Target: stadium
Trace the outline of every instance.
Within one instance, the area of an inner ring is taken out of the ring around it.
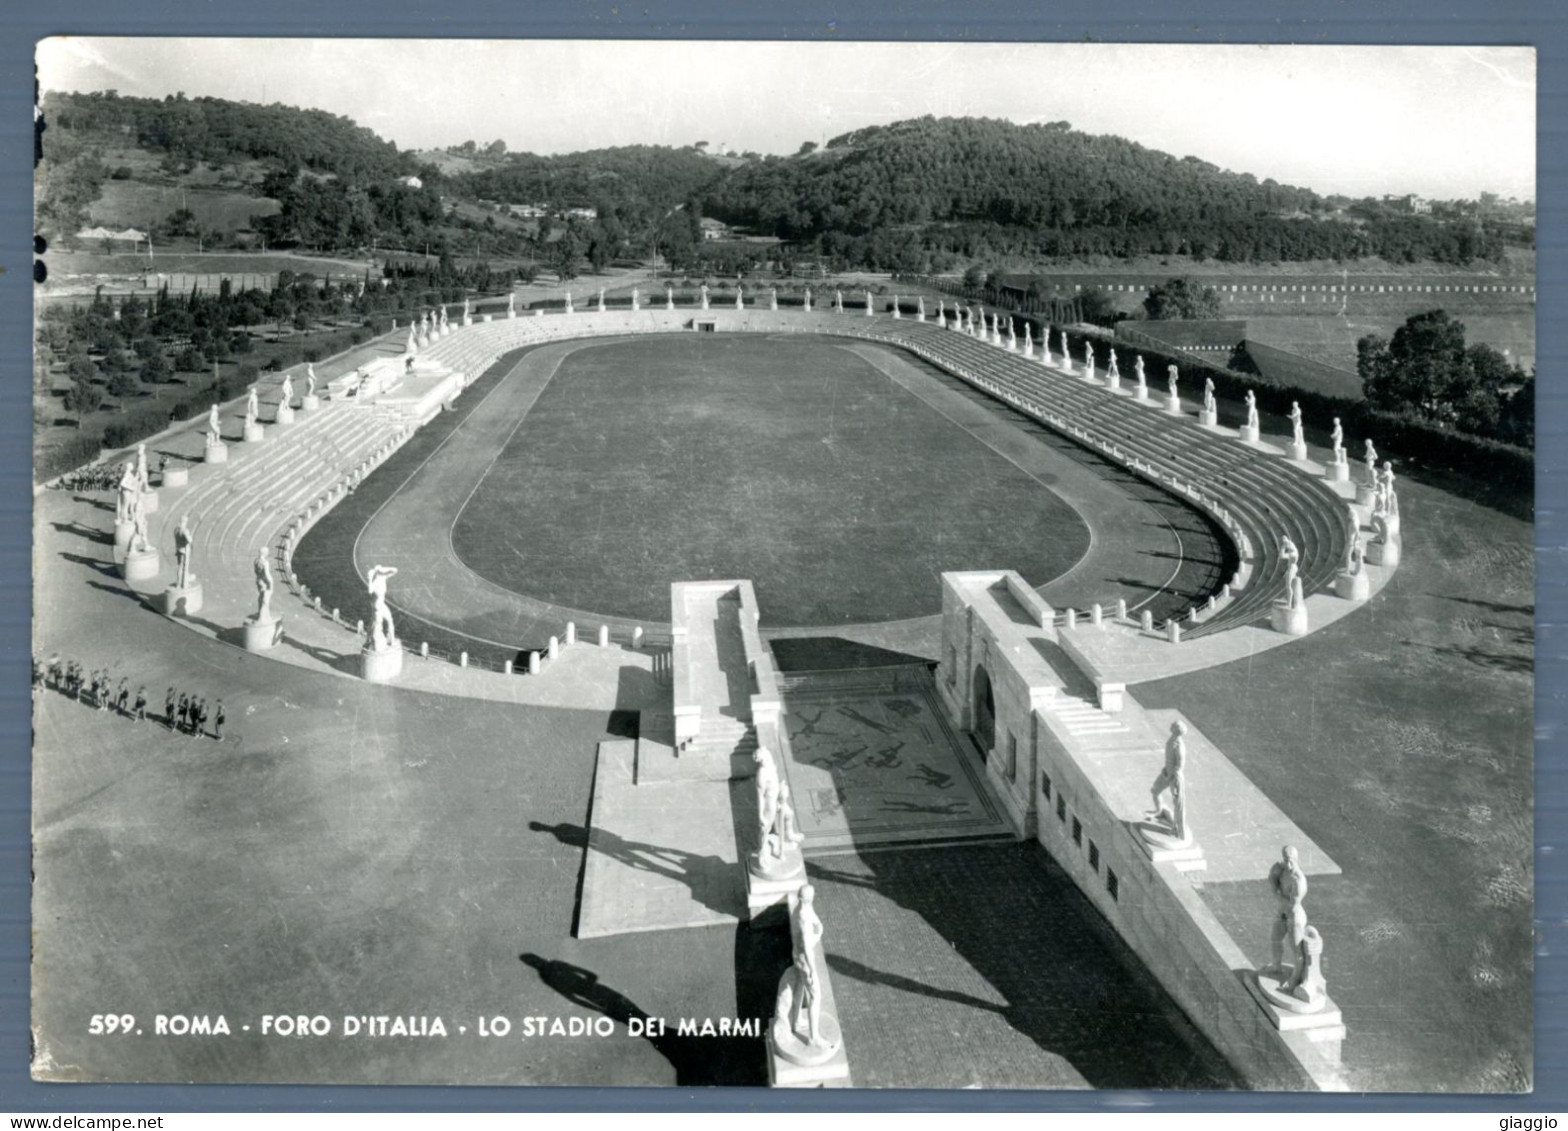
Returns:
[[[57,990],[108,941],[168,997],[116,1006],[135,1015],[200,1014],[221,1000],[234,1033],[178,1052],[126,1042],[79,1077],[69,1034],[40,1048],[34,1073],[70,1078],[943,1086],[1410,1089],[1445,1079],[1508,1088],[1527,1075],[1528,1054],[1474,1063],[1474,1034],[1505,1022],[1472,1008],[1474,993],[1528,996],[1528,978],[1432,1000],[1389,970],[1507,968],[1521,946],[1505,867],[1474,906],[1439,906],[1432,888],[1380,919],[1389,870],[1420,866],[1422,845],[1374,820],[1388,799],[1368,750],[1391,749],[1379,696],[1453,657],[1385,662],[1389,640],[1408,641],[1442,570],[1489,570],[1504,615],[1529,561],[1475,551],[1508,544],[1461,497],[1356,460],[1361,442],[1219,401],[1096,334],[962,307],[939,295],[709,293],[705,289],[518,309],[508,296],[440,310],[356,355],[298,373],[207,423],[156,436],[140,528],[101,493],[45,492],[39,510],[39,655],[107,653],[156,694],[200,677],[229,703],[230,733],[154,766],[111,721],[45,697],[38,712],[40,852],[52,860],[35,908]],[[262,1016],[441,1015],[449,1032],[480,1017],[610,1017],[613,1035],[543,1043],[407,1040],[366,1063],[342,1044],[261,1034]],[[809,881],[826,928],[817,994],[837,1023],[831,1058],[789,1053],[770,1024],[791,935],[781,928]],[[1267,988],[1281,846],[1299,862],[1326,980],[1296,1008]],[[1513,689],[1452,734],[1442,685],[1429,686],[1432,724],[1404,752],[1462,776],[1481,773],[1486,731],[1517,730]],[[800,868],[758,868],[757,749],[771,750],[799,823]],[[1160,811],[1159,779],[1175,724],[1185,733],[1185,818]],[[1403,925],[1452,915],[1473,945],[1461,955]],[[1465,786],[1501,814],[1520,775],[1492,758],[1493,779]],[[42,1026],[96,1008],[57,992]],[[96,781],[118,821],[72,799]],[[385,566],[385,612],[366,589]],[[195,577],[174,578],[181,544]]]

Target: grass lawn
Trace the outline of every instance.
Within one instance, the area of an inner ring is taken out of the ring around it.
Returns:
[[[271,215],[280,211],[276,200],[227,189],[148,184],[132,180],[109,180],[104,182],[101,194],[88,209],[92,224],[114,228],[135,227],[145,231],[162,223],[174,212],[183,207],[189,208],[203,228],[231,231],[252,228],[251,217]]]
[[[1043,486],[849,353],[824,342],[735,335],[690,335],[607,345],[570,356],[537,401],[453,525],[453,545],[463,562],[489,580],[532,597],[607,614],[657,620],[668,617],[669,583],[682,579],[750,577],[771,625],[796,625],[888,620],[935,613],[942,570],[1014,567],[1036,585],[1065,572],[1088,548],[1088,532],[1081,518]]]

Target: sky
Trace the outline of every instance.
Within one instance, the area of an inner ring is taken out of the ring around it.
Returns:
[[[1536,58],[1532,48],[1452,47],[514,40],[158,39],[58,37],[38,45],[39,82],[45,90],[117,90],[122,95],[162,97],[174,93],[318,108],[351,118],[407,150],[504,140],[510,150],[550,154],[616,145],[708,143],[738,152],[787,153],[857,128],[925,115],[998,117],[1022,123],[1066,120],[1084,132],[1117,134],[1147,146],[1324,193],[1358,196],[1413,193],[1437,199],[1474,198],[1484,191],[1535,198]]]

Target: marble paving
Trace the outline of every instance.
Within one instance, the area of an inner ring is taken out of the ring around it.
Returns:
[[[1010,827],[983,779],[983,767],[949,728],[936,701],[929,673],[920,666],[794,676],[786,682],[784,715],[792,750],[783,770],[789,782],[808,853],[815,855],[858,848],[1012,837]]]

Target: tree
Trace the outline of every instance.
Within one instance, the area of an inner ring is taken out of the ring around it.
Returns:
[[[1219,297],[1213,288],[1202,286],[1189,277],[1176,277],[1151,289],[1143,304],[1148,318],[1152,320],[1186,320],[1217,319],[1220,314]]]
[[[78,427],[80,427],[81,418],[97,410],[103,401],[103,391],[90,380],[77,379],[73,373],[73,382],[65,395],[64,402],[67,410],[76,414],[78,418]]]
[[[982,285],[986,277],[986,270],[979,263],[974,263],[967,268],[963,276],[963,285],[966,291],[972,293]]]
[[[1410,316],[1388,342],[1372,334],[1357,343],[1358,369],[1366,398],[1372,406],[1396,412],[1407,412],[1471,432],[1522,442],[1533,442],[1533,385],[1527,402],[1519,403],[1520,390],[1531,383],[1521,369],[1492,347],[1482,344],[1466,346],[1464,325],[1440,309]]]
[[[128,371],[122,370],[114,373],[109,380],[108,387],[109,394],[122,399],[136,395],[140,390],[140,386],[135,376]]]
[[[487,155],[498,158],[504,157],[507,151],[507,143],[502,139],[496,139],[489,144],[486,148]]]
[[[802,156],[810,154],[818,149],[818,143],[811,141],[804,141],[797,152],[796,156]]]

